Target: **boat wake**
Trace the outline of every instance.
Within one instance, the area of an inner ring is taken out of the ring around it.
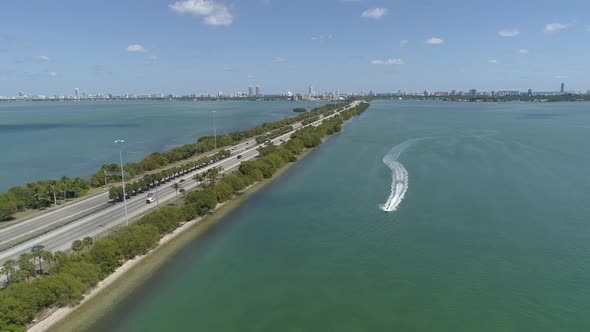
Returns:
[[[408,189],[408,173],[404,166],[397,160],[403,152],[409,147],[415,143],[418,139],[410,139],[394,147],[384,156],[383,161],[391,170],[392,174],[392,178],[391,191],[389,196],[384,204],[380,205],[381,209],[386,212],[392,212],[396,210],[401,203]]]

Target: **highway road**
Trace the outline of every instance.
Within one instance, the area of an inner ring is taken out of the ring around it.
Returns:
[[[108,194],[101,194],[51,212],[4,229],[0,231],[0,241],[9,241],[28,232],[32,233],[60,222],[67,218],[71,218],[81,214],[85,211],[99,209],[70,223],[51,230],[44,234],[23,242],[8,249],[0,252],[0,265],[9,259],[16,259],[22,254],[30,251],[33,246],[39,244],[44,245],[46,250],[55,251],[62,251],[69,250],[73,241],[89,236],[94,237],[111,229],[125,224],[124,207],[123,203],[112,204],[108,202]],[[163,184],[158,187],[158,194],[160,206],[173,199],[177,194],[172,184],[183,179],[182,186],[187,192],[200,185],[193,178],[195,174],[204,172],[214,167],[222,167],[225,173],[239,167],[241,162],[254,159],[259,155],[257,148],[261,146],[253,140],[228,148],[233,153],[230,157],[196,171],[194,171]],[[147,193],[141,193],[127,200],[127,207],[129,219],[142,215],[156,208],[156,203],[146,204]],[[278,145],[287,140],[296,131],[303,127],[299,123],[294,126],[294,130],[272,140],[274,144]],[[317,126],[324,120],[356,106],[361,102],[356,101],[331,116],[321,119],[309,125]],[[152,188],[149,192],[156,192]],[[238,155],[242,156],[239,160]]]
[[[18,223],[0,230],[0,246],[6,245],[16,240],[20,237],[28,236],[41,233],[45,230],[49,230],[54,228],[60,224],[64,224],[72,220],[109,207],[113,205],[109,201],[108,192],[93,196],[88,198],[36,217]],[[243,151],[248,147],[256,145],[256,141],[253,139],[227,148],[233,155],[238,154]]]

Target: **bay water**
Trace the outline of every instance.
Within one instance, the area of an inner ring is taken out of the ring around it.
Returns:
[[[199,136],[213,135],[213,110],[215,114],[217,134],[224,134],[237,130],[249,129],[264,122],[270,122],[297,115],[291,111],[297,107],[314,108],[324,103],[276,101],[270,102],[248,101],[85,101],[71,102],[0,102],[0,183],[0,193],[14,186],[45,179],[57,179],[62,176],[87,178],[99,170],[102,164],[119,163],[119,151],[123,150],[124,162],[135,162],[152,153],[166,151],[183,144],[194,143]],[[114,140],[125,139],[125,145],[115,145]]]
[[[485,104],[414,101],[374,101],[368,111],[346,124],[345,129],[217,224],[210,232],[189,244],[129,297],[115,306],[92,327],[91,331],[505,331],[589,331],[590,327],[590,179],[589,173],[590,103],[517,103]]]

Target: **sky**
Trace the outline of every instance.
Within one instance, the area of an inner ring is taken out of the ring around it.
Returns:
[[[247,91],[249,85],[260,85],[264,93],[305,92],[311,83],[316,91],[365,92],[468,90],[512,90],[557,91],[562,81],[570,91],[590,89],[590,0],[499,0],[489,1],[469,0],[389,0],[116,0],[87,1],[79,0],[4,0],[0,6],[0,96],[13,96],[21,92],[39,95],[72,95],[75,88],[88,93],[156,93],[192,94]]]

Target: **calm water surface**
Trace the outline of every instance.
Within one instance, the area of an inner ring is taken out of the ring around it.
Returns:
[[[588,143],[590,139],[590,104],[466,104],[398,101],[373,103],[368,112],[346,125],[345,130],[221,222],[211,232],[190,244],[128,299],[108,312],[91,331],[522,331],[590,331],[590,184]],[[397,158],[408,172],[408,189],[397,210],[386,214],[379,208],[390,196],[392,172],[382,159],[393,148],[414,138]]]
[[[127,144],[123,147],[125,161],[138,161],[152,152],[168,150],[179,145],[195,142],[198,137],[213,134],[213,110],[216,117],[217,133],[222,134],[241,129],[248,129],[264,122],[275,121],[296,115],[291,110],[296,107],[312,108],[322,104],[301,102],[239,102],[233,101],[213,102],[147,101],[87,101],[79,102],[0,102],[0,156],[0,192],[6,191],[9,187],[43,179],[54,179],[65,175],[71,177],[77,176],[88,177],[96,172],[103,163],[119,163],[119,147],[112,142],[117,139],[125,139]]]

